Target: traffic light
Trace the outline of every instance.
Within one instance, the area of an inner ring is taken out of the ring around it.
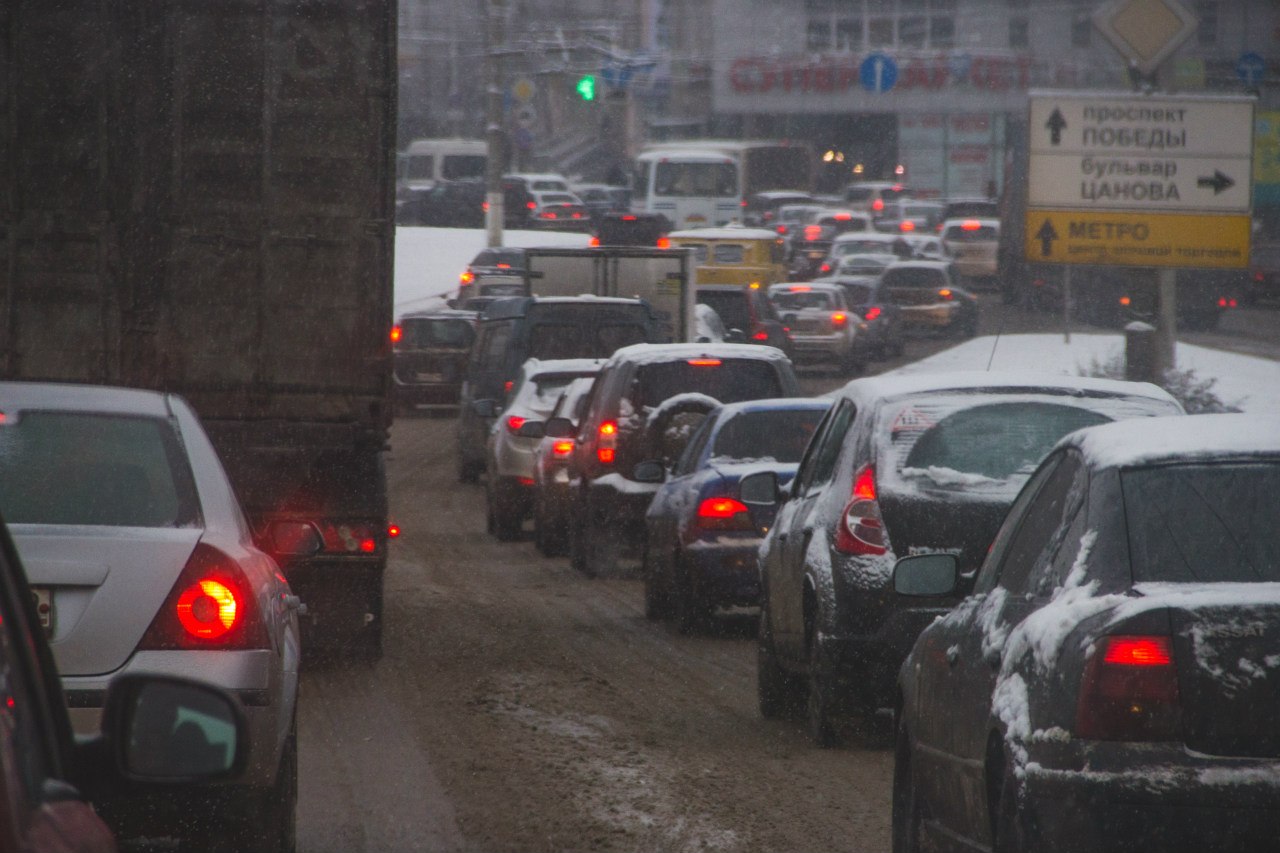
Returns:
[[[594,101],[596,97],[596,79],[594,75],[584,75],[578,81],[575,87],[577,92],[584,101]]]

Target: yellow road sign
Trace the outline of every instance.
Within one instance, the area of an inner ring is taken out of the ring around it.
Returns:
[[[1250,217],[1246,215],[1204,215],[1158,214],[1032,209],[1027,213],[1025,253],[1030,262],[1150,267],[1209,268],[1246,268],[1249,261]]]

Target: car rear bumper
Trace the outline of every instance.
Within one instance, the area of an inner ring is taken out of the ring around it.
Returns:
[[[589,487],[590,516],[584,519],[585,523],[600,526],[609,531],[629,548],[638,548],[646,536],[645,516],[658,485],[645,484],[625,479],[617,474],[610,474],[592,481]],[[620,489],[615,483],[623,484]]]
[[[819,635],[820,652],[829,664],[839,693],[858,702],[876,707],[886,707],[892,704],[898,672],[920,633],[939,616],[948,613],[947,608],[922,608],[895,611],[887,615],[874,635],[861,635],[841,633]]]
[[[1134,850],[1184,851],[1277,849],[1276,825],[1280,822],[1280,762],[1264,766],[1245,760],[1239,767],[1214,770],[1185,766],[1133,766],[1115,770],[1049,770],[1033,763],[1026,768],[1025,785],[1028,824],[1034,837],[1043,839],[1046,847],[1069,838],[1072,853],[1127,853]]]
[[[760,599],[760,586],[757,556],[760,538],[753,537],[742,539],[703,541],[687,544],[682,551],[692,591],[699,600],[714,606],[757,606]]]

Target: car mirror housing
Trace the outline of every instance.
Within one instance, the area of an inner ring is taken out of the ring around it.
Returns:
[[[526,420],[519,428],[516,432],[516,436],[528,438],[542,438],[545,434],[545,422],[537,420]]]
[[[893,588],[897,594],[909,596],[936,596],[949,595],[956,590],[958,582],[958,559],[955,554],[936,553],[910,556],[898,560],[893,569]]]
[[[543,433],[546,437],[559,438],[572,438],[576,433],[576,429],[570,419],[563,417],[553,417],[545,422],[543,426]]]
[[[637,463],[632,472],[632,479],[638,482],[647,483],[662,483],[666,477],[666,468],[662,461],[655,460],[650,460]]]
[[[739,484],[739,496],[741,501],[749,506],[773,506],[782,502],[782,498],[776,473],[772,471],[759,471],[742,478]]]
[[[225,690],[194,680],[170,676],[132,674],[119,676],[111,682],[105,702],[102,732],[119,776],[132,781],[176,784],[234,779],[242,774],[248,757],[249,737],[247,720],[237,700]]]
[[[745,334],[741,329],[735,328],[731,328],[727,330],[724,340],[729,343],[740,343],[745,342],[746,338]]]
[[[495,418],[499,413],[499,405],[498,401],[491,399],[480,399],[472,402],[471,406],[474,413],[478,416],[484,418]]]

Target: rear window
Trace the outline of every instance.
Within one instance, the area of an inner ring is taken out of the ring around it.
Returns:
[[[171,423],[158,418],[27,411],[0,426],[0,511],[9,523],[146,527],[183,527],[197,523],[198,502],[191,474]]]
[[[825,410],[743,412],[724,423],[716,434],[711,454],[712,458],[739,460],[771,460],[782,463],[798,463],[812,435],[825,413]]]
[[[471,323],[461,319],[407,319],[401,324],[402,332],[402,346],[412,348],[444,347],[464,349],[470,347],[475,337],[475,333]]]
[[[584,375],[580,373],[564,373],[562,374],[540,374],[521,387],[517,393],[517,398],[524,405],[543,414],[550,413],[555,407],[562,394],[574,380]]]
[[[442,174],[445,179],[482,178],[485,174],[488,158],[484,155],[445,155],[442,164]]]
[[[887,240],[858,238],[849,240],[843,240],[834,244],[834,250],[839,255],[852,255],[868,253],[886,253],[892,250],[892,242]]]
[[[867,285],[843,285],[848,303],[853,306],[860,306],[865,305],[872,300],[874,292],[874,287]]]
[[[577,203],[578,199],[571,195],[560,193],[550,193],[543,196],[544,203]]]
[[[821,309],[825,310],[835,308],[832,294],[824,291],[798,292],[784,292],[772,293],[771,298],[776,309],[780,311],[786,311],[810,309]]]
[[[611,320],[595,322],[600,319],[595,313],[585,313],[581,322],[538,322],[530,329],[530,348],[527,356],[543,360],[577,358],[609,358],[617,348],[647,341],[645,327],[637,323],[628,323]]]
[[[568,187],[566,183],[556,180],[535,180],[530,183],[530,189],[537,191],[567,191]]]
[[[712,365],[695,365],[686,360],[640,366],[627,397],[633,409],[637,411],[644,407],[653,408],[675,395],[693,392],[705,394],[723,403],[729,403],[784,396],[775,367],[767,361],[750,359],[710,359],[720,363]]]
[[[524,269],[524,255],[523,250],[515,249],[491,249],[480,252],[472,262],[472,266],[484,266],[495,267],[503,265],[512,269]]]
[[[662,221],[655,217],[638,217],[634,218],[606,217],[599,224],[597,235],[602,245],[620,245],[655,246],[664,232]]]
[[[998,239],[997,229],[991,226],[966,227],[962,226],[951,226],[946,229],[944,239],[953,242],[977,242],[981,241],[990,242]]]
[[[720,317],[727,328],[735,328],[745,332],[750,330],[753,324],[746,295],[739,291],[709,291],[699,290],[696,297],[698,302],[710,306]]]
[[[1134,581],[1197,582],[1280,582],[1280,463],[1258,463],[1177,465],[1124,471],[1121,475]]]
[[[944,286],[946,282],[945,275],[941,270],[921,267],[909,267],[911,268],[891,269],[885,271],[883,280],[886,286],[895,287],[920,288],[935,288]]]
[[[882,413],[879,432],[889,438],[884,463],[888,479],[907,489],[959,489],[1012,497],[1061,437],[1078,429],[1112,421],[1112,416],[1082,406],[1027,399],[991,402],[989,396],[982,402],[966,399],[915,401],[889,407]],[[1109,401],[1098,407],[1115,410],[1117,401]]]

